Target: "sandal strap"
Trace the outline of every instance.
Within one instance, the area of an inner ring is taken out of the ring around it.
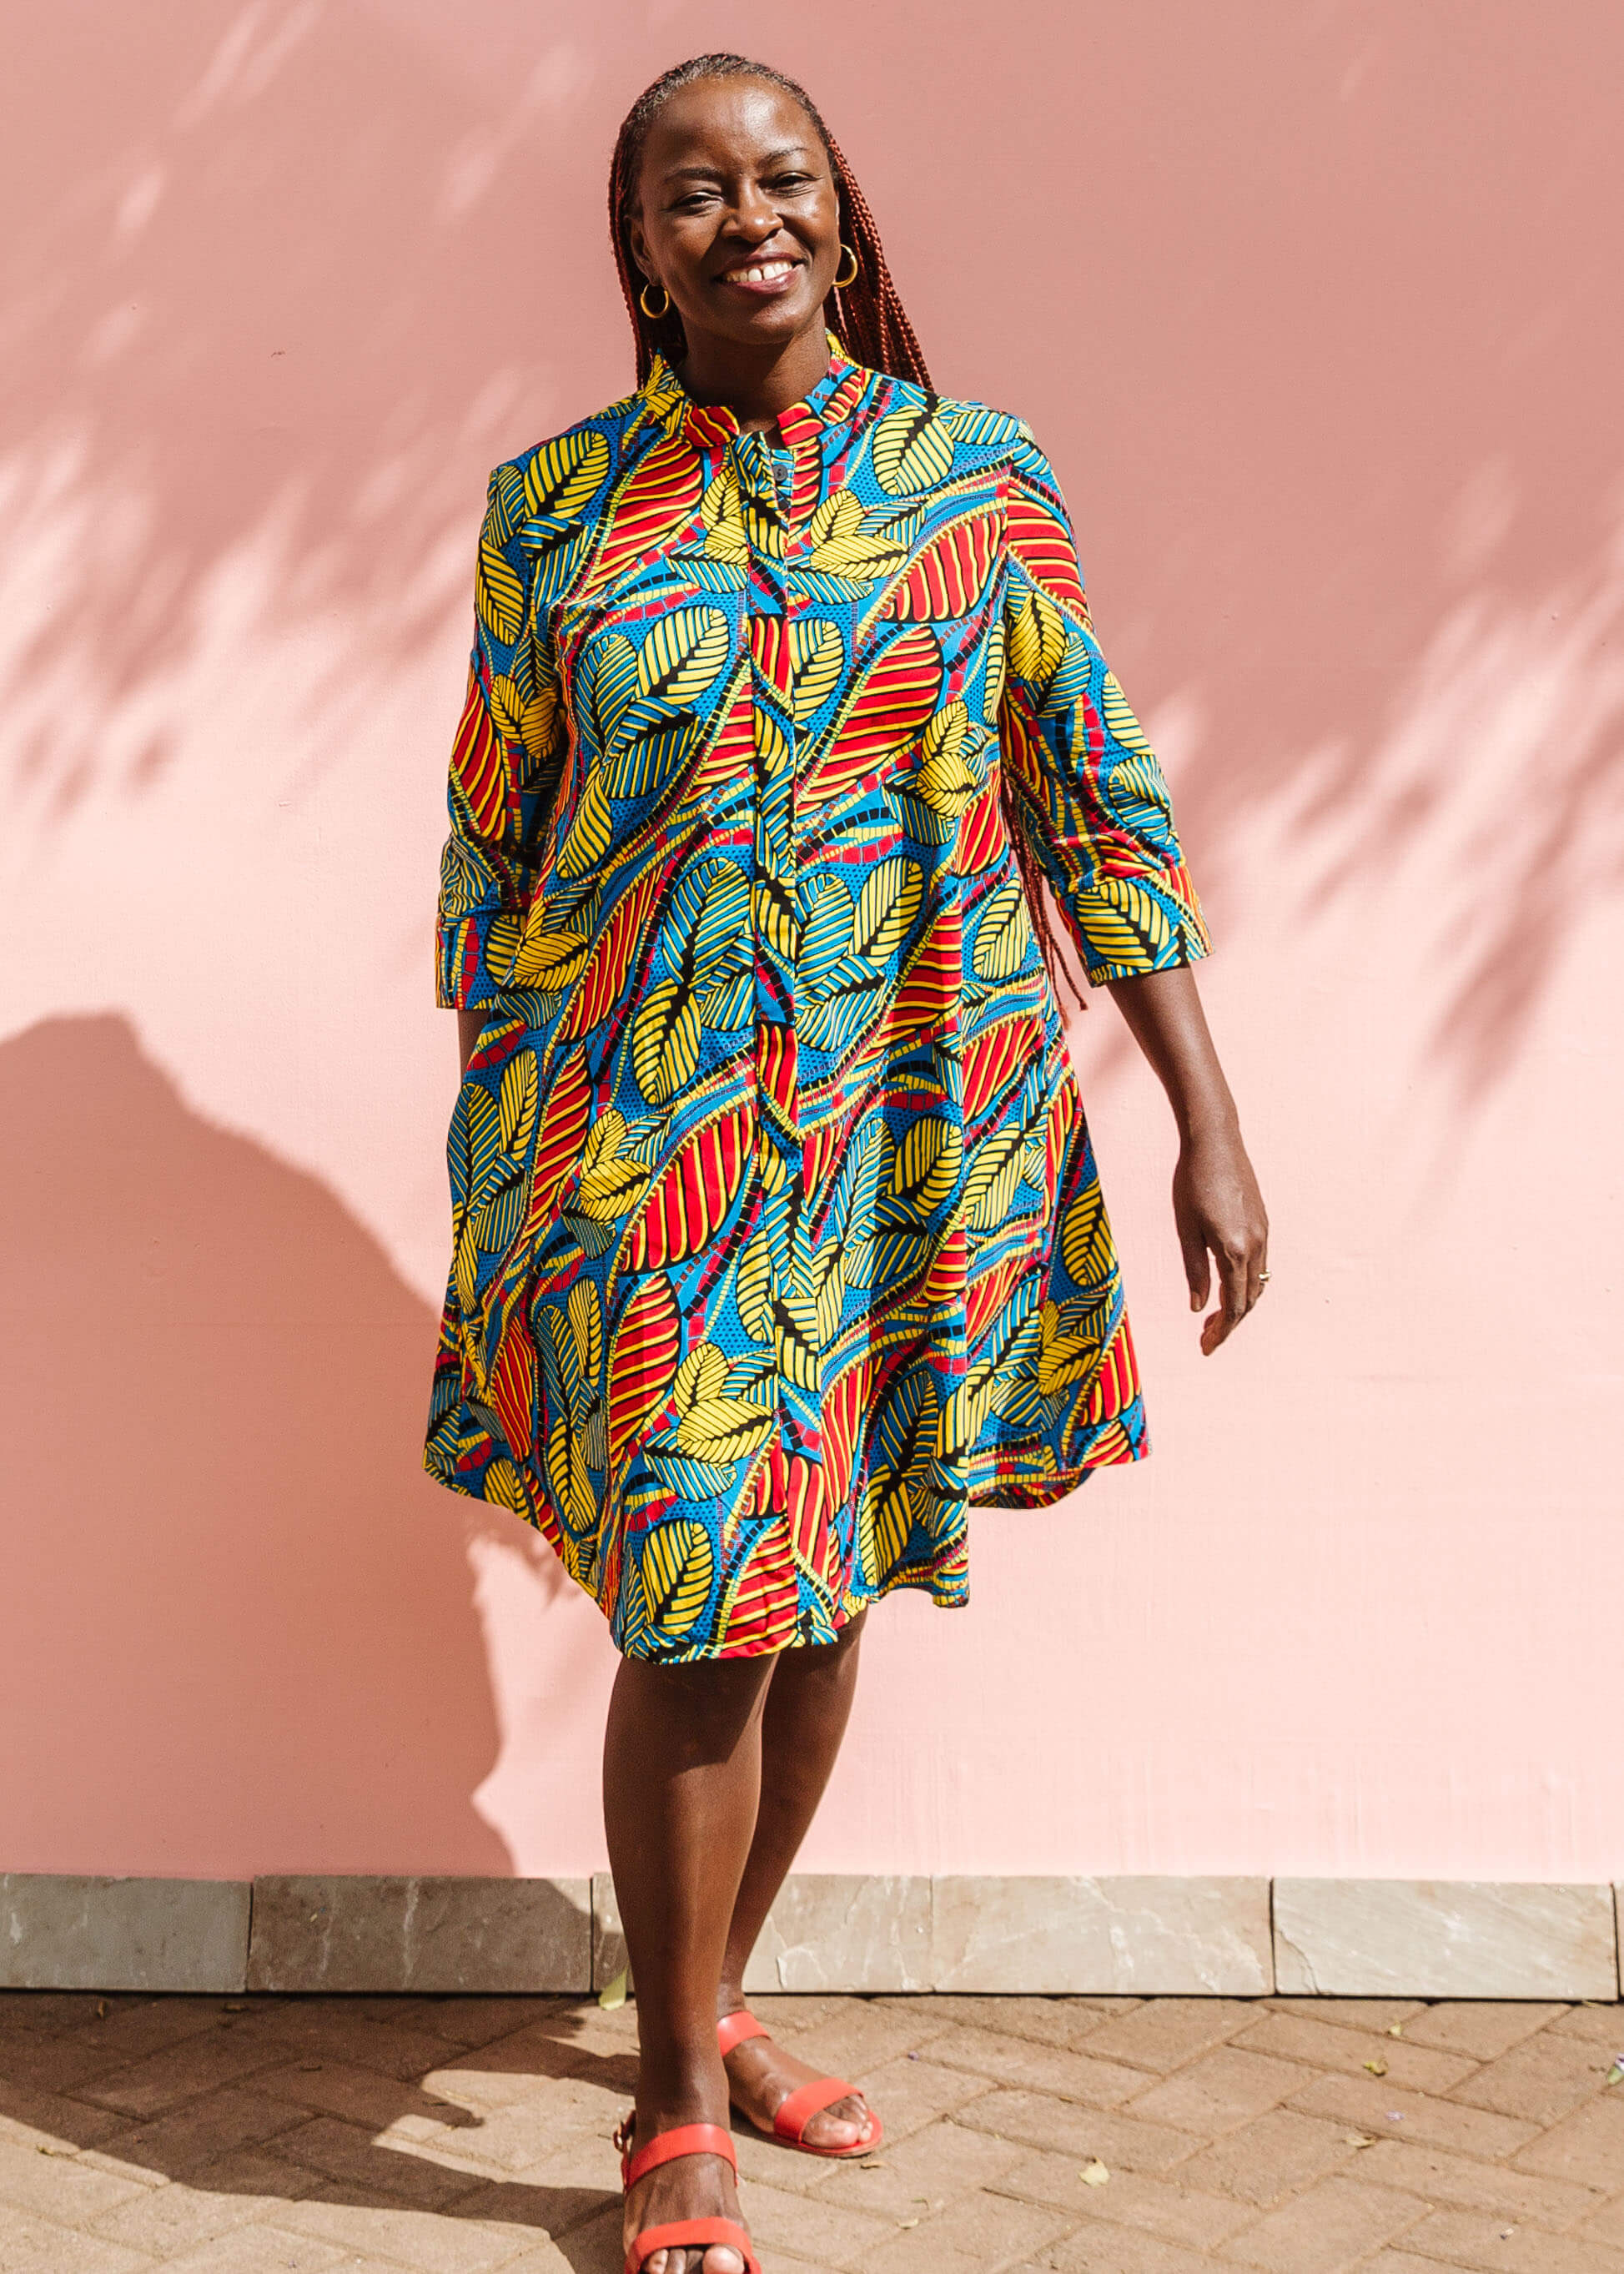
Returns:
[[[757,2037],[766,2037],[770,2033],[756,2016],[746,2009],[740,2009],[718,2021],[718,2032],[719,2050],[724,2058],[739,2044]]]
[[[632,2155],[626,2165],[623,2184],[628,2192],[648,2172],[669,2161],[697,2154],[715,2154],[726,2161],[737,2177],[737,2154],[730,2133],[716,2124],[700,2123],[673,2127],[656,2135]]]
[[[650,2256],[660,2249],[687,2246],[705,2248],[716,2244],[733,2248],[743,2257],[748,2274],[761,2274],[761,2268],[745,2229],[736,2222],[722,2218],[703,2218],[671,2222],[644,2230],[630,2244],[623,2274],[637,2274]]]
[[[798,2143],[802,2140],[808,2120],[816,2113],[854,2092],[854,2088],[843,2078],[831,2076],[813,2081],[790,2093],[779,2105],[773,2118],[773,2129],[779,2136]]]

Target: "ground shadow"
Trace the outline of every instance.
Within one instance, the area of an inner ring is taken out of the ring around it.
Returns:
[[[0,1802],[11,1869],[96,1870],[113,1854],[126,1872],[235,1876],[245,1854],[268,1871],[341,1869],[508,1873],[510,1854],[470,1801],[497,1753],[498,1734],[468,1563],[469,1529],[488,1521],[425,1478],[419,1463],[436,1322],[365,1232],[319,1181],[198,1118],[118,1017],[51,1020],[0,1048],[0,1118],[7,1135],[0,1210],[11,1438],[0,1653],[4,1726],[28,1737],[3,1750]],[[168,1796],[183,1796],[187,1853],[177,1858]]]

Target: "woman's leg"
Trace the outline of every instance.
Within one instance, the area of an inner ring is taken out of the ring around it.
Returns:
[[[691,2122],[728,2123],[728,2088],[716,2040],[717,1995],[732,1914],[756,1824],[761,1776],[762,1711],[774,1661],[761,1658],[666,1667],[626,1659],[618,1668],[605,1734],[604,1796],[610,1860],[635,1988],[640,2046],[635,2125],[637,2140]],[[662,2165],[636,2184],[627,2206],[626,2237],[680,2218],[740,2217],[732,2175],[720,2159],[701,2157]],[[743,2274],[738,2252],[714,2246],[657,2252],[646,2262],[650,2274]]]
[[[741,1982],[746,1963],[822,1798],[840,1748],[854,1694],[864,1611],[847,1624],[832,1644],[787,1650],[774,1660],[761,1727],[760,1793],[754,1833],[733,1908],[720,1980],[717,2014],[724,2015],[746,2005]],[[770,2129],[774,2112],[788,2093],[818,2074],[767,2039],[755,2038],[737,2045],[726,2059],[733,2098],[751,2120]],[[854,2145],[865,2136],[870,2119],[861,2095],[853,2094],[812,2117],[805,2128],[808,2143],[833,2147]]]

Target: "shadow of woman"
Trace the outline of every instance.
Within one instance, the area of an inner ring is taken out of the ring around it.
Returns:
[[[12,1434],[0,1663],[0,1712],[27,1741],[5,1747],[0,1795],[11,1869],[94,1871],[113,1853],[128,1873],[240,1877],[255,1868],[508,1874],[514,1859],[470,1802],[499,1746],[466,1547],[485,1515],[463,1510],[423,1474],[419,1463],[436,1322],[372,1238],[319,1180],[199,1118],[118,1016],[51,1019],[0,1048],[0,1216]]]

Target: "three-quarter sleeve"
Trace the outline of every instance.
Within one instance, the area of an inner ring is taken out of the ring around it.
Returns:
[[[1211,941],[1175,828],[1165,777],[1094,636],[1067,508],[1048,460],[1023,429],[1007,495],[1008,579],[1004,619],[1005,671],[998,716],[1004,764],[1011,771],[1018,822],[1051,886],[1093,983],[1193,961],[1209,952]]]
[[[552,646],[530,605],[533,557],[518,533],[526,512],[523,476],[516,467],[504,465],[492,473],[477,552],[474,644],[466,697],[450,759],[447,796],[451,828],[442,853],[437,923],[437,999],[441,1007],[478,1008],[493,1002],[505,988],[536,880],[540,835],[552,806],[568,742]]]

